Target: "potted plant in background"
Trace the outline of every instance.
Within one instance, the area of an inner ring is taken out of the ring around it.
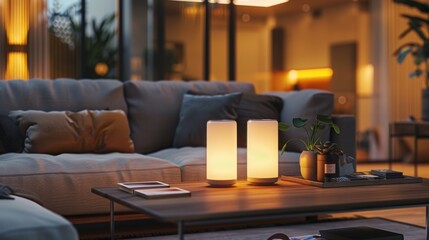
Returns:
[[[304,118],[293,118],[292,123],[293,127],[298,128],[304,129],[306,133],[306,139],[299,139],[305,146],[305,150],[301,153],[299,162],[301,174],[304,179],[316,181],[317,179],[317,160],[316,156],[315,147],[320,140],[320,131],[324,130],[326,126],[333,129],[337,135],[341,132],[337,124],[335,124],[330,116],[321,115],[317,115],[313,124],[309,124],[308,119]],[[283,123],[279,123],[279,131],[286,131],[289,127],[288,125]],[[283,146],[281,150],[282,155],[286,149],[287,143],[296,139],[289,139]]]
[[[415,32],[421,41],[417,42],[408,42],[402,45],[396,50],[394,54],[397,58],[397,63],[402,63],[409,54],[411,56],[416,67],[416,69],[409,74],[410,78],[418,77],[423,75],[425,87],[422,91],[422,120],[429,120],[429,4],[414,0],[394,0],[395,3],[402,4],[418,10],[421,14],[417,15],[401,14],[402,17],[408,20],[408,28],[403,31],[399,36],[400,40],[406,36],[411,32]]]
[[[336,143],[332,143],[329,141],[324,142],[326,143],[315,145],[315,149],[317,153],[317,181],[324,182],[326,177],[328,179],[340,176],[340,158],[345,154],[339,147]]]

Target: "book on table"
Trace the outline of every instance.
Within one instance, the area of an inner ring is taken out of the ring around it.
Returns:
[[[361,226],[357,227],[353,227],[333,229],[324,230],[320,230],[319,232],[322,238],[326,239],[339,240],[404,240],[403,234],[401,234],[384,230],[365,226]]]
[[[398,171],[391,170],[387,169],[374,169],[376,170],[371,170],[371,174],[379,176],[386,179],[398,178],[402,178],[404,177],[402,172]]]
[[[141,196],[148,199],[164,198],[173,197],[186,197],[191,196],[191,192],[187,190],[181,188],[175,187],[171,187],[169,188],[165,188],[145,189],[138,189],[134,190],[134,194],[137,195]]]
[[[129,193],[133,194],[136,189],[144,189],[163,188],[168,188],[171,186],[168,184],[163,182],[157,181],[143,181],[139,182],[122,182],[118,183],[119,189]]]

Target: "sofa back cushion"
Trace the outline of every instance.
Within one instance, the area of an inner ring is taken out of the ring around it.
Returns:
[[[6,115],[13,110],[31,110],[54,111],[73,111],[75,112],[87,109],[90,110],[121,110],[127,113],[127,106],[123,94],[123,85],[120,81],[100,79],[98,80],[83,80],[65,79],[49,80],[34,79],[26,81],[21,80],[5,81],[0,81],[0,114]]]
[[[136,152],[145,153],[152,152],[172,146],[176,130],[179,120],[180,110],[184,94],[190,91],[214,94],[219,93],[233,92],[254,93],[254,89],[253,85],[249,83],[233,82],[219,82],[197,81],[188,82],[176,81],[159,81],[155,82],[149,81],[129,81],[124,84],[125,90],[125,97],[128,104],[128,115],[130,124],[132,141],[133,140]]]

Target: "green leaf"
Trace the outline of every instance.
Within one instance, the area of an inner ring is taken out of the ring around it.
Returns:
[[[409,76],[408,74],[409,78],[417,77],[421,75],[422,73],[423,72],[419,69],[416,69],[416,70],[410,73],[409,72]]]
[[[332,122],[332,118],[330,116],[322,115],[317,115],[316,118],[317,121],[327,124],[331,124]]]
[[[407,46],[405,46],[405,47],[401,49],[401,50],[397,55],[397,61],[398,63],[402,63],[405,59],[406,57],[411,51],[412,50],[411,47]]]
[[[279,130],[282,131],[287,131],[291,126],[287,124],[280,122],[278,126]]]
[[[307,119],[301,118],[293,118],[293,126],[297,128],[301,128],[305,126],[307,122]]]
[[[337,135],[338,134],[340,133],[340,129],[338,125],[337,124],[333,124],[331,125]]]

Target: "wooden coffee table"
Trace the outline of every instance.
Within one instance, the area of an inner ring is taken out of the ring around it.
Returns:
[[[283,181],[279,181],[275,186],[255,186],[249,185],[245,182],[239,182],[232,188],[213,188],[204,183],[172,184],[176,186],[192,191],[192,197],[157,199],[148,200],[122,191],[116,187],[104,188],[93,188],[91,192],[110,200],[111,234],[112,240],[114,235],[114,204],[118,203],[163,221],[177,223],[179,239],[184,239],[184,229],[185,225],[246,220],[271,219],[292,216],[302,216],[351,211],[374,210],[390,208],[403,208],[421,206],[426,206],[426,234],[425,239],[429,240],[429,181],[424,179],[423,183],[399,184],[335,188],[321,188]]]

